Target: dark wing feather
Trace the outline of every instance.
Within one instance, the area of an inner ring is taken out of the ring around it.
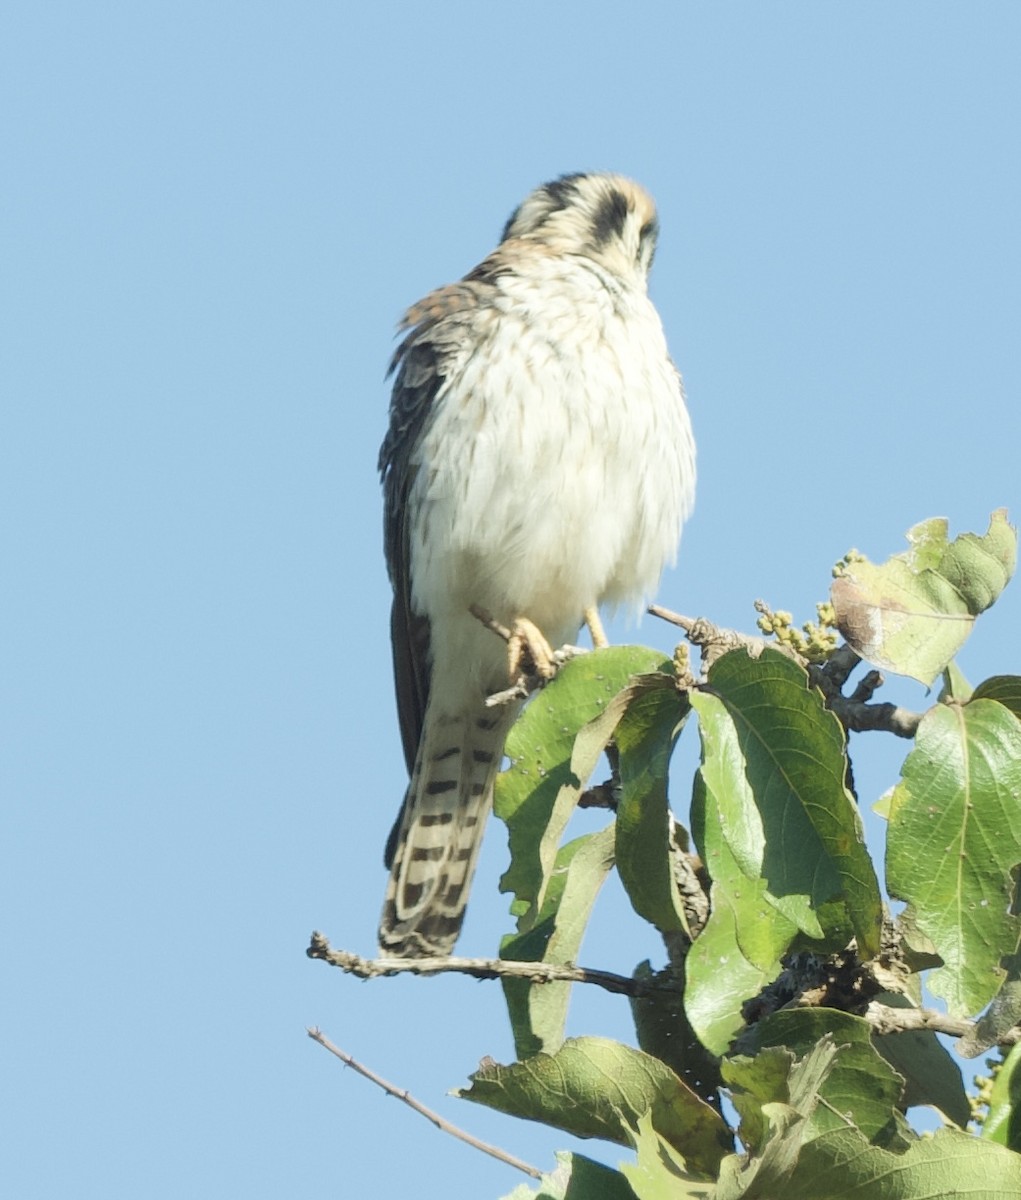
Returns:
[[[384,541],[388,570],[394,594],[391,616],[391,632],[395,688],[403,747],[408,770],[411,774],[422,730],[429,691],[429,620],[414,611],[412,595],[409,498],[416,472],[410,460],[443,378],[437,370],[435,350],[429,343],[414,345],[412,334],[398,350],[392,366],[398,368],[392,396],[390,426],[380,454],[379,464],[384,484]]]
[[[410,776],[413,769],[429,696],[430,666],[429,619],[415,611],[411,573],[409,500],[415,478],[414,453],[451,364],[472,337],[473,316],[494,293],[496,271],[485,272],[480,266],[466,279],[433,292],[407,313],[400,327],[408,332],[395,352],[389,371],[396,374],[391,400],[389,428],[378,457],[385,498],[384,535],[387,565],[394,592],[391,627],[396,696],[405,758]]]

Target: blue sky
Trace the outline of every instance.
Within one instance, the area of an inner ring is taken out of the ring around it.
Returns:
[[[460,979],[357,982],[303,957],[313,927],[347,948],[370,954],[384,883],[380,852],[405,783],[391,689],[376,453],[386,422],[385,368],[400,311],[426,291],[465,272],[492,247],[507,215],[534,185],[568,170],[611,169],[637,177],[658,197],[663,231],[651,288],[685,379],[700,452],[698,505],[660,602],[748,629],[756,596],[808,618],[827,591],[829,565],[853,544],[877,559],[899,550],[907,527],[934,514],[980,532],[995,506],[1020,514],[1018,371],[1021,9],[1016,4],[610,3],[404,5],[47,2],[7,12],[0,31],[0,148],[3,154],[0,442],[3,860],[4,1191],[19,1197],[503,1196],[521,1178],[448,1139],[333,1061],[303,1035],[309,1023],[452,1119],[544,1168],[567,1138],[447,1098],[485,1054],[506,1062],[513,1053],[497,988]],[[600,903],[583,961],[623,972],[659,948],[612,890]],[[1017,584],[980,624],[961,661],[971,678],[1021,669]],[[509,922],[496,886],[506,842],[492,825],[460,950],[490,955]],[[627,1009],[615,998],[577,994],[570,1032],[629,1036]],[[858,744],[857,777],[866,806],[895,780],[900,750],[875,739]],[[647,618],[637,637],[669,649],[671,633]],[[889,696],[920,707],[920,688],[892,682]],[[679,768],[675,805],[683,814],[690,776]],[[620,1152],[591,1143],[585,1150],[614,1163]]]

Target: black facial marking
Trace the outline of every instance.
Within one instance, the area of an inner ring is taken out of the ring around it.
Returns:
[[[569,206],[578,195],[577,181],[585,176],[581,173],[573,173],[564,175],[544,185],[544,190],[554,203],[551,207],[551,211],[559,211]]]
[[[615,237],[620,237],[624,231],[629,211],[627,199],[621,191],[614,189],[600,201],[593,218],[593,241],[596,247],[604,246]]]
[[[652,259],[654,255],[659,231],[659,227],[657,218],[652,218],[642,226],[639,236],[639,258],[646,258],[647,264],[651,266]]]
[[[547,214],[560,211],[567,207],[576,199],[578,193],[577,180],[584,178],[584,173],[575,173],[564,175],[542,186],[542,190],[550,201]],[[521,211],[520,205],[511,215],[504,227],[501,237],[501,241],[506,240]]]

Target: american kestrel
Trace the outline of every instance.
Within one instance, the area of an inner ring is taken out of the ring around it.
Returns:
[[[498,248],[459,282],[437,289],[407,312],[390,371],[396,371],[388,431],[378,459],[384,485],[386,557],[393,589],[392,636],[397,703],[410,783],[386,852],[391,873],[379,933],[382,953],[401,956],[447,955],[459,933],[505,739],[520,706],[486,707],[486,696],[508,686],[507,647],[469,611],[480,606],[509,628],[525,617],[556,647],[575,638],[585,617],[603,604],[640,606],[676,555],[681,526],[693,503],[695,448],[681,384],[646,286],[658,231],[654,201],[639,184],[613,174],[572,174],[537,188],[509,218]]]

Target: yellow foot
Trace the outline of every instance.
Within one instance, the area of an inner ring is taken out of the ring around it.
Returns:
[[[584,622],[590,633],[594,649],[606,648],[609,644],[597,609],[593,606],[584,609]]]
[[[545,681],[551,680],[556,671],[557,667],[553,650],[545,637],[535,624],[526,618],[516,618],[513,623],[508,640],[508,663],[510,680],[517,681],[523,676],[533,675]]]

